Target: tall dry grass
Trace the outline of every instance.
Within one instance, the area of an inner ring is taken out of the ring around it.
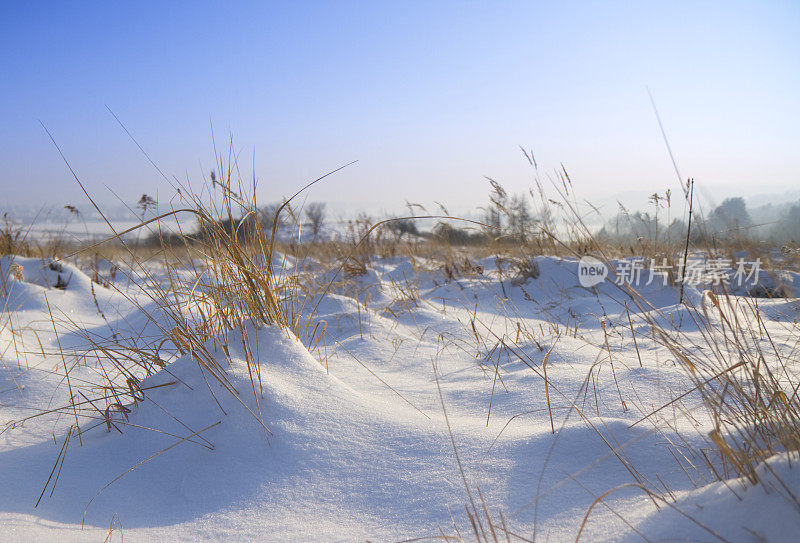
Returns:
[[[69,404],[47,411],[73,415],[77,422],[64,441],[63,452],[86,425],[103,425],[110,431],[124,431],[129,404],[146,400],[148,391],[139,385],[141,378],[161,369],[179,354],[190,355],[200,367],[238,399],[269,433],[269,414],[261,412],[262,389],[258,359],[248,348],[247,335],[260,326],[279,326],[298,336],[313,350],[324,330],[314,319],[314,309],[335,279],[365,274],[372,259],[403,255],[439,270],[450,280],[484,273],[475,262],[490,256],[496,258],[502,279],[535,279],[539,273],[530,257],[540,255],[578,258],[591,253],[611,266],[611,259],[634,255],[648,262],[667,262],[671,268],[682,258],[682,246],[688,241],[657,228],[631,242],[599,238],[586,223],[586,204],[578,200],[566,169],[555,173],[548,191],[532,157],[527,155],[536,174],[531,195],[535,218],[528,229],[505,232],[486,222],[471,221],[472,229],[459,228],[453,217],[434,215],[377,220],[362,215],[350,223],[349,239],[304,243],[278,240],[282,214],[292,215],[291,201],[317,179],[276,208],[271,224],[260,221],[254,181],[245,184],[238,178],[236,165],[219,157],[214,176],[199,195],[183,188],[179,206],[109,238],[118,253],[130,258],[130,266],[120,273],[158,308],[152,319],[160,328],[157,337],[101,338],[86,333],[87,349],[80,353],[58,353],[65,357],[103,359],[115,368],[103,380],[73,390]],[[800,450],[800,400],[795,347],[787,348],[771,337],[757,300],[709,293],[700,307],[686,309],[700,336],[661,326],[662,316],[636,290],[623,286],[619,294],[649,319],[653,338],[678,360],[693,386],[677,393],[676,403],[697,394],[715,427],[708,437],[708,448],[695,453],[705,459],[705,467],[720,481],[741,476],[758,485],[758,467],[776,453]],[[557,432],[549,399],[559,396],[575,409],[575,398],[566,398],[547,377],[547,357],[532,357],[518,346],[526,341],[545,351],[543,336],[550,335],[550,352],[562,336],[579,337],[578,323],[553,322],[547,333],[516,325],[516,339],[492,335],[491,327],[475,320],[470,325],[477,339],[473,348],[479,354],[500,346],[541,377],[553,433]],[[467,511],[474,540],[498,541],[518,536],[502,516],[491,515],[482,495],[472,496]],[[26,241],[23,232],[6,225],[0,236],[0,252],[65,258],[75,256],[75,248],[34,248]],[[241,337],[251,386],[249,391],[236,391],[229,380],[226,337],[233,330]],[[304,279],[295,267],[288,274],[283,254],[335,272],[330,283],[320,285]],[[407,280],[391,284],[397,295],[392,311],[411,311],[422,302],[414,284]],[[385,225],[406,219],[439,221],[428,236],[399,236]],[[502,186],[493,181],[489,205],[493,215],[511,222],[515,212]],[[160,226],[180,214],[194,216],[197,231],[169,236]],[[768,249],[737,239],[729,245],[691,247],[708,253],[746,250],[752,254],[768,254]],[[124,243],[124,235],[148,228],[159,246],[145,248]],[[633,479],[657,501],[670,501],[669,494],[650,486],[631,465]],[[153,257],[163,263],[163,273],[155,273],[144,264]],[[623,464],[631,463],[613,443],[605,442]],[[608,352],[613,372],[613,359],[606,335],[599,348]],[[788,487],[784,495],[800,507],[797,497]],[[138,298],[120,290],[144,310]],[[627,314],[634,343],[637,335]],[[670,284],[678,285],[678,277],[670,276]],[[64,363],[65,378],[69,376],[69,363]],[[579,414],[591,426],[590,415]],[[588,375],[583,393],[587,393],[590,379]],[[656,417],[658,409],[642,418]],[[485,365],[488,374],[498,369]]]

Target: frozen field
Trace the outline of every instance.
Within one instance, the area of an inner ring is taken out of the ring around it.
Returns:
[[[799,300],[711,295],[687,285],[681,305],[678,288],[655,281],[632,292],[609,279],[589,289],[579,285],[577,260],[543,257],[521,262],[486,259],[441,261],[419,257],[374,258],[361,270],[275,257],[283,278],[295,277],[291,324],[301,338],[278,326],[248,322],[187,337],[193,323],[208,322],[214,308],[203,295],[209,283],[203,269],[168,267],[156,261],[116,270],[107,263],[79,267],[7,255],[0,264],[0,356],[0,540],[9,541],[198,541],[202,540],[351,541],[453,540],[516,541],[796,541],[800,532],[800,476],[796,453],[775,449],[766,464],[742,455],[723,432],[764,421],[739,421],[716,418],[708,402],[727,381],[712,378],[717,370],[746,378],[754,362],[737,349],[745,345],[762,372],[773,368],[778,389],[763,404],[797,404]],[[800,275],[783,275],[786,290],[800,291]],[[755,484],[739,476],[753,460]]]

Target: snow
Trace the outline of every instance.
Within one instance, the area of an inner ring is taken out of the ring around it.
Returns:
[[[245,341],[237,330],[204,343],[224,370],[229,392],[196,358],[167,343],[159,354],[167,364],[132,366],[133,391],[83,407],[78,416],[82,433],[70,432],[76,416],[69,407],[50,414],[42,411],[69,405],[69,386],[86,394],[105,377],[120,385],[128,376],[107,356],[81,359],[73,353],[87,353],[87,339],[152,344],[168,324],[151,281],[136,281],[136,271],[124,267],[106,289],[76,265],[6,256],[0,262],[4,315],[0,320],[0,418],[0,540],[31,541],[164,540],[393,541],[458,533],[472,540],[466,505],[482,496],[495,523],[503,517],[512,532],[542,541],[574,540],[595,498],[613,491],[592,508],[580,539],[588,541],[669,540],[794,541],[800,530],[800,473],[795,452],[777,455],[760,468],[763,482],[755,486],[737,479],[720,482],[694,457],[678,460],[679,454],[707,447],[711,423],[697,396],[689,395],[681,401],[690,418],[673,405],[641,423],[633,424],[692,386],[688,377],[649,332],[652,322],[697,338],[700,333],[674,288],[655,283],[639,290],[648,305],[638,304],[609,280],[589,290],[579,284],[575,259],[535,257],[536,277],[518,277],[510,264],[489,257],[448,276],[438,261],[403,257],[373,259],[364,276],[339,276],[317,308],[315,322],[324,322],[326,333],[313,353],[291,333],[273,326],[248,325]],[[790,345],[797,332],[798,299],[759,301],[764,320],[777,345]],[[304,278],[322,288],[335,274],[308,262]],[[634,474],[669,498],[666,503],[651,498],[634,484]],[[68,435],[70,441],[55,483],[45,485]],[[116,400],[131,412],[114,411],[110,429],[100,412]],[[688,287],[685,295],[695,307],[710,303],[702,291]],[[287,274],[300,269],[304,262],[280,259]],[[153,264],[148,270],[163,282],[167,271]],[[248,367],[245,347],[256,356]],[[67,288],[54,288],[62,276]]]

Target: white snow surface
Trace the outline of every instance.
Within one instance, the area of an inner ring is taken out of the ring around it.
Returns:
[[[152,343],[159,340],[159,301],[146,296],[148,285],[133,286],[120,278],[108,288],[97,284],[77,266],[17,257],[0,259],[2,317],[0,323],[0,541],[186,541],[392,541],[460,534],[467,540],[475,539],[464,506],[483,501],[496,524],[503,518],[511,532],[535,541],[573,541],[597,496],[613,491],[591,510],[580,541],[797,541],[800,534],[800,474],[795,453],[778,454],[760,468],[763,482],[755,486],[739,479],[720,482],[695,458],[678,459],[679,452],[706,446],[710,422],[697,397],[685,397],[695,421],[669,408],[639,424],[630,425],[692,386],[668,351],[649,338],[646,316],[610,282],[588,290],[577,284],[575,260],[537,256],[538,277],[518,278],[492,258],[478,263],[482,270],[449,277],[434,263],[404,258],[374,259],[365,275],[336,283],[316,308],[315,321],[325,323],[326,335],[311,353],[297,337],[279,327],[250,325],[244,341],[238,331],[227,333],[230,360],[223,356],[219,339],[205,344],[225,365],[235,398],[190,356],[164,348],[165,369],[137,373],[144,400],[126,393],[90,403],[79,396],[105,377],[123,379],[108,357],[79,361],[87,338]],[[654,320],[698,335],[674,288],[652,283],[639,291],[661,313]],[[798,299],[761,301],[760,308],[777,344],[792,346],[797,335]],[[62,466],[53,467],[76,415],[68,408],[71,388],[80,405],[80,437],[72,432]],[[656,502],[635,486],[632,472],[672,495],[669,504]],[[117,413],[110,431],[99,412],[117,400],[131,410],[127,417]],[[685,295],[695,304],[708,303],[702,291],[689,287]],[[247,367],[243,341],[255,355],[258,367]],[[329,270],[312,279],[322,286],[333,277]],[[546,352],[549,390],[540,376]],[[287,259],[284,267],[289,274],[300,264]],[[54,288],[61,274],[67,288]],[[607,349],[601,320],[609,336]]]

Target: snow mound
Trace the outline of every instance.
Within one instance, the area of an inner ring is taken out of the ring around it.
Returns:
[[[800,516],[797,512],[800,505],[797,501],[800,496],[800,470],[797,465],[797,453],[783,453],[773,457],[758,467],[757,472],[760,482],[755,486],[741,479],[713,483],[696,490],[682,493],[675,505],[662,507],[661,511],[652,511],[636,524],[636,529],[645,534],[651,540],[706,541],[744,541],[795,542],[800,532]],[[641,541],[641,537],[631,532],[623,541]]]
[[[441,469],[441,435],[415,411],[370,400],[330,376],[295,337],[280,328],[250,328],[248,347],[258,362],[247,366],[239,333],[229,333],[230,364],[226,367],[225,386],[188,354],[132,387],[131,393],[119,395],[127,411],[114,408],[110,430],[99,412],[95,426],[82,429],[82,447],[73,435],[52,498],[49,489],[36,510],[38,521],[54,522],[80,539],[107,525],[122,511],[127,532],[192,523],[193,531],[186,536],[212,538],[215,529],[241,534],[242,539],[272,537],[298,539],[343,537],[361,538],[377,533],[403,534],[376,519],[392,516],[409,531],[418,518],[413,510],[390,514],[398,498],[408,503],[423,501],[426,509],[444,500],[440,483],[419,481],[412,473],[421,464],[434,464],[424,469]],[[60,436],[57,445],[51,441],[0,453],[0,478],[14,493],[0,493],[0,510],[19,514],[12,517],[18,538],[45,537],[41,529],[29,524],[32,504],[14,497],[38,497],[63,440]],[[253,526],[240,526],[230,511],[247,510]],[[344,520],[352,516],[351,526],[344,530],[334,519]],[[85,514],[85,533],[75,526]],[[147,538],[159,539],[158,530],[150,531]]]
[[[10,310],[46,310],[46,304],[42,294],[46,292],[55,296],[68,294],[70,299],[87,300],[93,305],[92,282],[91,278],[74,265],[50,259],[31,258],[8,255],[0,258],[0,303]]]

